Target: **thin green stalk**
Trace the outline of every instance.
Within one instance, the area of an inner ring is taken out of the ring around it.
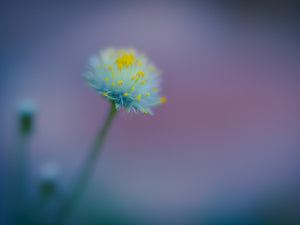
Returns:
[[[82,194],[88,182],[94,167],[100,151],[102,147],[110,127],[115,116],[117,111],[114,104],[111,102],[111,108],[106,120],[102,128],[98,134],[89,154],[87,157],[82,169],[80,172],[79,177],[68,199],[64,202],[55,219],[54,224],[58,225],[63,223],[70,213],[75,206]]]
[[[13,205],[12,220],[16,220],[16,224],[17,223],[23,224],[26,217],[27,217],[27,213],[26,208],[27,210],[28,188],[28,160],[30,135],[21,133],[18,138],[17,142],[17,146],[14,152],[13,161],[14,169],[13,174],[12,193],[12,203]]]

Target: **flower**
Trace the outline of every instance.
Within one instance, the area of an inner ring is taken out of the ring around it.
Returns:
[[[116,108],[125,107],[128,113],[132,110],[152,114],[151,108],[164,103],[167,99],[160,96],[160,86],[161,78],[160,73],[152,63],[150,63],[145,55],[132,48],[119,49],[107,48],[98,55],[91,57],[86,70],[83,75],[87,80],[89,85],[98,91],[98,93],[114,103]]]

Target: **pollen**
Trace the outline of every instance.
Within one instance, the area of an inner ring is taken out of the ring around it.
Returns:
[[[102,94],[106,97],[108,96],[107,93]]]
[[[112,83],[112,86],[115,86],[115,83]]]
[[[166,98],[165,97],[161,97],[160,101],[161,103],[165,103],[166,102]]]
[[[124,96],[127,96],[128,94],[129,93],[124,93]]]
[[[113,68],[110,66],[107,67],[113,72]]]
[[[153,88],[153,92],[156,92],[157,91],[156,87],[154,90]]]
[[[142,85],[146,83],[145,81],[142,81],[141,84]]]
[[[107,65],[104,65],[105,70],[107,67]]]
[[[145,75],[145,73],[141,71],[138,71],[136,75],[139,76],[140,76],[144,77]]]
[[[93,74],[94,73],[90,72],[90,75],[93,76]]]
[[[140,100],[141,99],[141,95],[137,95],[139,96],[135,99],[137,100]]]
[[[118,64],[118,70],[119,68],[121,72],[122,70],[123,65],[122,64]]]
[[[132,76],[131,80],[134,80],[135,78],[135,76]]]
[[[108,82],[108,78],[107,76],[105,80]]]
[[[132,87],[131,90],[132,91],[136,88],[134,87]]]
[[[98,68],[100,68],[100,65],[98,64],[95,66]]]
[[[136,83],[139,79],[139,76],[138,78],[137,76],[135,81]]]
[[[132,66],[134,59],[134,55],[130,54],[124,54],[120,59],[120,57],[115,60],[117,61],[115,61],[118,65],[118,69],[120,66],[121,65],[122,65],[121,68],[124,66],[126,66],[127,69],[130,64]]]
[[[144,96],[148,97],[150,94],[148,93]]]
[[[115,77],[115,73],[113,73],[113,79]]]

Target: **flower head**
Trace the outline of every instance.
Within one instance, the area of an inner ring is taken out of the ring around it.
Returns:
[[[163,103],[166,99],[160,96],[160,84],[161,78],[160,73],[153,64],[150,63],[143,53],[138,52],[134,49],[114,49],[110,48],[103,51],[98,55],[91,57],[84,75],[90,86],[97,90],[99,94],[103,95],[107,99],[113,102],[118,110],[121,107],[125,107],[128,113],[132,110],[135,111],[139,111],[152,114],[151,108]]]

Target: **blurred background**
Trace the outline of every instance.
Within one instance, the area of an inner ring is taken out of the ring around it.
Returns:
[[[30,142],[28,185],[32,203],[36,200],[43,168],[50,163],[59,192],[67,193],[75,178],[96,134],[102,123],[110,104],[88,86],[81,75],[89,57],[107,46],[133,46],[146,53],[163,73],[163,90],[167,103],[155,109],[155,116],[120,113],[113,125],[90,182],[67,224],[172,224],[187,225],[300,224],[300,115],[300,39],[299,7],[296,1],[241,0],[234,1],[75,1],[68,3],[61,1],[2,1],[0,9],[0,106],[0,125],[1,205],[0,224],[10,224],[8,218],[10,201],[8,196],[11,189],[8,185],[12,166],[11,156],[18,132],[18,104],[26,99],[34,102],[36,106],[34,129]],[[56,207],[49,205],[49,211]]]

